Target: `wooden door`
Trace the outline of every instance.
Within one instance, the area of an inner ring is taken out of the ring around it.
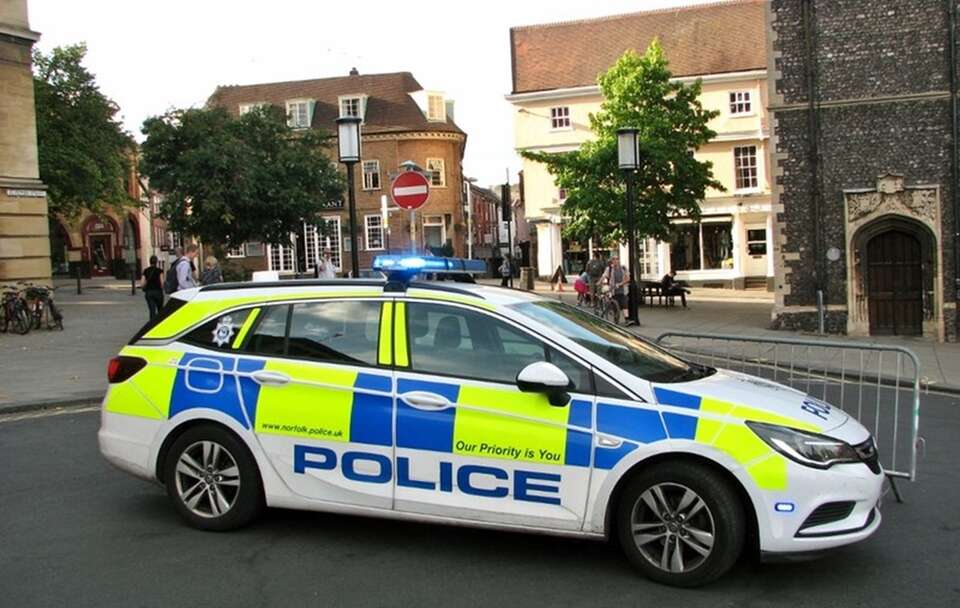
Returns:
[[[871,334],[922,335],[923,311],[923,272],[920,240],[909,233],[898,230],[890,230],[874,237],[867,243],[867,285]]]

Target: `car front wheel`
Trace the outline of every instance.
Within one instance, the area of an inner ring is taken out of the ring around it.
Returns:
[[[628,482],[617,508],[617,524],[620,543],[627,557],[638,570],[650,579],[666,584],[683,587],[695,587],[719,578],[733,566],[741,553],[746,531],[744,510],[738,495],[727,480],[709,467],[688,462],[674,462],[655,465],[645,470]]]
[[[164,479],[167,491],[178,512],[189,524],[200,529],[221,531],[241,527],[256,518],[263,506],[262,484],[255,461],[246,446],[229,431],[214,425],[205,425],[188,429],[173,442],[165,461]]]

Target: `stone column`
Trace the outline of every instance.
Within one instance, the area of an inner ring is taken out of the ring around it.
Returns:
[[[26,0],[7,0],[0,4],[0,92],[0,161],[0,282],[19,281],[49,283],[51,275],[46,190],[39,178],[34,90],[31,66],[31,49],[40,36],[29,29]]]

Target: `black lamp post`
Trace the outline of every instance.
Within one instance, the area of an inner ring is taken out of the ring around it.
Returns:
[[[626,189],[628,244],[628,268],[630,280],[628,286],[628,313],[627,318],[628,324],[639,324],[638,311],[638,283],[636,237],[635,200],[635,182],[636,174],[640,166],[640,158],[638,132],[637,128],[622,128],[617,131],[618,145],[618,162],[620,170],[624,172],[626,184]]]
[[[359,259],[357,243],[357,225],[354,174],[354,165],[361,159],[361,117],[348,116],[337,118],[339,161],[346,166],[350,229],[351,258],[352,268],[351,276],[355,278],[359,275]]]

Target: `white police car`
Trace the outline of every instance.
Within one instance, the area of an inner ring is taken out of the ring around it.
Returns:
[[[631,562],[650,579],[689,587],[715,579],[732,566],[749,541],[767,555],[817,551],[865,539],[878,528],[882,475],[870,433],[848,415],[812,397],[759,378],[690,364],[580,309],[519,291],[455,282],[417,282],[410,276],[418,271],[449,273],[483,269],[473,261],[383,255],[374,266],[390,274],[387,280],[292,281],[218,285],[180,292],[111,362],[99,438],[102,453],[113,464],[137,476],[164,484],[179,514],[199,529],[225,530],[249,523],[265,505],[600,538],[616,535]]]

